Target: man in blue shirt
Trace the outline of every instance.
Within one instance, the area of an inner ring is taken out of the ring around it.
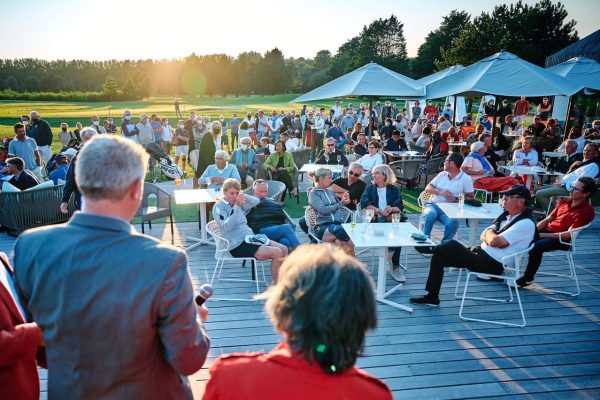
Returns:
[[[56,168],[50,172],[49,177],[54,183],[56,185],[58,184],[58,180],[66,181],[66,175],[69,167],[69,163],[67,159],[67,156],[62,153],[56,156],[55,161]]]
[[[335,140],[337,148],[343,149],[348,140],[339,126],[337,118],[333,118],[333,123],[332,127],[327,130],[326,138],[332,138]]]

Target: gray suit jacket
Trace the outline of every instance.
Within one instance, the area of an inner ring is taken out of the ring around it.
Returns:
[[[43,329],[47,350],[47,361],[49,373],[48,399],[178,399],[193,398],[186,377],[202,367],[209,348],[209,340],[198,318],[185,253],[148,236],[138,234],[130,224],[118,218],[82,213],[77,213],[65,224],[26,231],[17,239],[15,250],[15,285],[27,314]]]

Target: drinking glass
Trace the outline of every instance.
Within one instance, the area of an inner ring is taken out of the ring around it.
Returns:
[[[174,182],[176,186],[177,187],[179,188],[180,187],[182,183],[182,179],[180,178],[176,178]]]
[[[464,209],[464,205],[465,197],[464,193],[460,193],[458,197],[458,209],[459,213],[462,213]]]
[[[393,213],[391,217],[393,226],[398,226],[400,220],[400,216],[399,213]]]

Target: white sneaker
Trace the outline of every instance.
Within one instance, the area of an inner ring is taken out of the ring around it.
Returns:
[[[390,274],[395,281],[402,283],[406,282],[406,278],[404,274],[401,269],[401,268],[397,267],[399,268],[393,268],[390,270]]]

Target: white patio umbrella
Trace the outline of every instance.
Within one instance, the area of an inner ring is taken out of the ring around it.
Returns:
[[[445,77],[453,74],[465,68],[464,66],[459,64],[452,66],[445,69],[419,79],[416,81],[424,85],[431,84],[429,83],[435,82]]]
[[[586,88],[594,90],[600,90],[600,63],[594,60],[584,57],[574,57],[560,64],[547,68],[547,70],[552,72],[578,84],[582,85]]]
[[[421,98],[425,95],[423,85],[412,79],[372,62],[329,82],[291,101],[297,103],[333,98],[356,97],[360,97],[374,99],[381,97],[398,97]]]
[[[518,97],[522,96],[535,97],[561,95],[571,95],[583,89],[583,85],[572,82],[545,69],[521,59],[515,55],[504,50],[489,57],[483,59],[452,74],[426,85],[427,98],[441,98],[451,95],[474,96],[481,96],[487,94],[492,94],[497,96]]]
[[[458,64],[453,66],[452,66],[445,69],[419,79],[418,82],[426,85],[435,82],[439,80],[455,73],[465,68],[463,65]],[[453,106],[453,118],[452,122],[454,126],[455,122],[456,124],[457,114],[461,120],[462,116],[466,115],[466,109],[465,100],[463,96],[454,96]],[[448,104],[449,100],[447,95],[446,104]]]
[[[364,98],[369,100],[370,119],[369,128],[369,134],[371,137],[373,130],[373,123],[372,100],[383,97],[424,98],[425,92],[423,85],[414,80],[375,63],[373,62],[359,68],[329,82],[291,101],[296,103],[335,98],[345,98],[349,97]]]

